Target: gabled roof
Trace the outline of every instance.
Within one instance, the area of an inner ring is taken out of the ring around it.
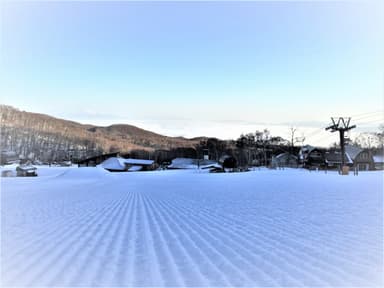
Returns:
[[[37,170],[37,168],[31,165],[19,165],[21,166],[17,166],[16,169],[16,170],[21,171],[32,171]]]
[[[103,160],[107,160],[109,158],[113,157],[117,157],[119,154],[119,152],[115,152],[113,153],[103,154],[95,156],[90,157],[85,159],[83,159],[77,162],[77,163],[82,164],[89,162],[95,161],[99,160],[98,163],[102,162]]]
[[[135,159],[129,158],[127,159],[119,157],[111,157],[101,163],[101,165],[104,169],[115,170],[123,171],[127,169],[126,165],[143,166],[151,165],[155,162],[153,160]]]
[[[124,158],[116,157],[111,157],[107,159],[100,164],[104,169],[115,170],[123,171],[126,170],[126,166],[124,162]]]
[[[284,152],[286,153],[282,153],[274,157],[278,160],[286,157],[290,157],[289,158],[297,160],[298,158],[297,156],[288,152]]]
[[[349,156],[352,160],[355,160],[359,153],[360,153],[365,150],[355,146],[346,145],[348,146],[345,146],[345,151]]]
[[[309,153],[313,150],[317,148],[316,147],[309,145],[304,145],[303,147],[302,145],[300,152],[303,153]]]
[[[342,163],[341,152],[337,151],[329,151],[324,154],[325,157],[325,161],[328,163]],[[344,162],[347,164],[353,164],[353,162],[351,158],[349,157],[347,153],[345,153],[344,156]]]

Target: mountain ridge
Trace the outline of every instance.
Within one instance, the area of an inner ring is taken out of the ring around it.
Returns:
[[[185,148],[193,148],[207,137],[197,137],[190,139],[179,137],[171,137],[163,135],[128,124],[114,124],[107,126],[100,126],[89,124],[83,124],[75,121],[59,118],[45,114],[25,111],[6,105],[0,104],[1,126],[1,135],[0,144],[2,150],[14,151],[26,157],[32,153],[34,157],[41,159],[56,158],[69,158],[63,154],[72,151],[78,159],[86,156],[119,151],[126,153],[135,150],[143,150],[147,151],[162,150],[168,150],[176,147]]]

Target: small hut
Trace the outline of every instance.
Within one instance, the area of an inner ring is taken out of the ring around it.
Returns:
[[[14,171],[10,170],[3,170],[1,173],[1,177],[14,177],[15,175],[14,176]]]
[[[37,176],[36,169],[37,171],[37,168],[31,165],[21,165],[17,167],[16,168],[17,176],[20,177],[32,177]]]
[[[290,153],[286,152],[273,157],[272,156],[272,161],[271,166],[274,168],[279,168],[283,167],[296,168],[298,167],[298,157]]]

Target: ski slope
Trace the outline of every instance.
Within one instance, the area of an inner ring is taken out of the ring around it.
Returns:
[[[307,286],[383,286],[383,172],[368,172],[355,176],[340,176],[335,173],[311,172],[300,170],[259,170],[246,173],[218,174],[201,173],[197,171],[167,171],[120,173],[110,173],[100,168],[38,168],[39,178],[1,178],[1,248],[2,286],[179,286]]]

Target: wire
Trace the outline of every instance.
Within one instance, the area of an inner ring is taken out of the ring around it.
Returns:
[[[356,123],[360,126],[364,126],[368,124],[371,124],[376,123],[378,125],[383,124],[384,120],[382,119],[380,120],[374,120],[366,122],[358,123]]]
[[[359,120],[372,118],[381,117],[383,118],[384,117],[383,115],[375,114],[371,114],[373,115],[363,116],[365,117],[360,117],[356,119],[355,117],[353,120],[354,121],[359,121]]]
[[[351,118],[354,117],[362,116],[364,115],[371,114],[384,113],[384,110],[378,110],[376,111],[368,112],[357,114],[350,116]]]

